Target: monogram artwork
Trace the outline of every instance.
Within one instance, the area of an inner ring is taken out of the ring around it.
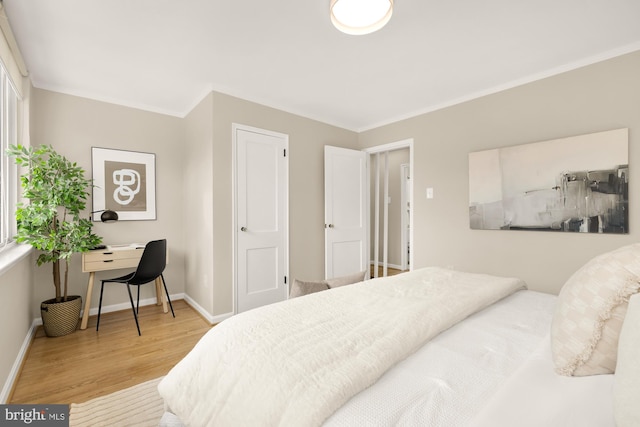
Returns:
[[[146,169],[144,164],[139,164],[119,162],[105,161],[105,176],[111,179],[105,182],[106,196],[111,195],[111,197],[107,197],[106,204],[107,209],[118,211],[146,211]]]
[[[113,195],[114,200],[121,205],[127,205],[131,203],[136,195],[140,192],[140,182],[141,178],[139,173],[132,169],[121,169],[113,172],[113,183],[117,186]]]
[[[94,214],[94,221],[99,219],[99,212],[106,210],[116,211],[120,220],[142,220],[155,219],[155,154],[148,153],[98,148],[92,147],[92,157],[94,182],[93,199],[93,211],[99,211]]]

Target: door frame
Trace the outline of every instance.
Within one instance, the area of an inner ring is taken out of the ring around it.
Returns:
[[[362,150],[368,154],[367,159],[367,169],[371,170],[371,154],[382,153],[407,148],[409,149],[409,170],[412,178],[410,181],[410,195],[411,199],[410,210],[410,219],[409,258],[409,268],[411,272],[414,268],[414,255],[415,251],[413,246],[415,241],[414,236],[415,231],[414,228],[414,185],[415,179],[412,179],[415,175],[414,162],[414,142],[413,138],[409,138],[403,140],[366,148]],[[368,184],[367,199],[367,246],[370,255],[371,251],[371,181],[371,175],[369,172],[367,175]]]
[[[237,258],[237,214],[238,210],[237,205],[237,193],[238,189],[237,182],[237,131],[239,130],[256,133],[283,139],[284,141],[286,153],[285,158],[285,210],[284,215],[285,223],[284,230],[285,236],[284,240],[285,242],[284,273],[287,279],[286,286],[284,286],[285,293],[284,300],[288,299],[289,291],[291,284],[289,270],[289,229],[290,225],[289,212],[289,194],[290,190],[289,179],[289,135],[237,123],[232,123],[232,220],[232,269],[233,287],[232,297],[233,315],[238,314],[238,300],[237,293],[238,289]]]
[[[403,270],[407,268],[410,264],[407,255],[407,247],[410,242],[410,236],[407,236],[406,232],[408,227],[411,234],[410,226],[412,201],[410,191],[406,189],[407,180],[411,186],[412,173],[410,165],[404,162],[400,167],[401,197],[401,250],[402,248],[401,257],[401,265]],[[407,222],[405,211],[405,207],[408,203],[409,209],[409,225]]]

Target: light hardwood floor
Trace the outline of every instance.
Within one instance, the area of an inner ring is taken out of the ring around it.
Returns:
[[[391,276],[399,274],[406,272],[406,270],[400,270],[388,267],[387,272],[387,276]],[[378,269],[378,277],[382,277],[383,273],[383,267],[379,266]],[[373,279],[373,271],[374,267],[375,266],[371,265],[371,276]]]
[[[62,404],[79,403],[165,375],[178,361],[182,359],[202,336],[210,329],[211,325],[183,300],[173,301],[176,318],[171,317],[171,312],[163,313],[161,306],[152,305],[140,307],[139,319],[142,336],[138,336],[131,310],[102,314],[99,333],[95,331],[96,317],[91,316],[86,330],[78,330],[69,335],[55,338],[47,338],[40,327],[31,345],[8,403],[51,404]]]

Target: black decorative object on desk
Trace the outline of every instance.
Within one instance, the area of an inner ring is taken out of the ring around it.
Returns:
[[[118,221],[118,215],[116,211],[110,210],[106,209],[108,210],[104,210],[92,211],[91,214],[102,212],[100,218],[102,222],[113,222]]]

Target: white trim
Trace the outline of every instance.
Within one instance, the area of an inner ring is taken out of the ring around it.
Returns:
[[[0,276],[8,271],[19,262],[33,251],[33,249],[30,245],[10,243],[0,252]]]
[[[238,202],[237,197],[237,157],[237,130],[243,126],[232,122],[232,204],[232,229],[232,280],[231,284],[232,288],[232,313],[237,314],[237,259],[236,255],[237,251],[237,235],[236,231],[237,223],[237,206]]]
[[[379,252],[380,238],[379,234],[380,220],[380,213],[379,209],[380,201],[380,154],[378,151],[376,155],[375,192],[374,203],[375,208],[374,211],[374,265],[379,265]],[[378,277],[378,269],[374,269],[373,273],[373,277]],[[370,204],[368,201],[367,205],[370,209]],[[370,184],[366,186],[370,188]],[[367,228],[370,229],[370,228],[367,224]],[[370,218],[370,212],[368,216]]]
[[[219,323],[235,315],[234,314],[233,312],[229,312],[229,313],[222,314],[220,315],[212,316],[210,322],[214,325]]]
[[[233,312],[230,312],[214,316],[207,311],[199,304],[188,295],[184,293],[184,299],[190,307],[195,310],[205,319],[212,325],[219,323],[235,315]]]
[[[383,212],[383,243],[384,241],[383,250],[383,276],[388,276],[388,254],[389,244],[388,240],[389,236],[389,151],[384,152],[384,189]]]
[[[27,355],[29,348],[34,337],[38,326],[39,326],[34,320],[31,325],[29,330],[23,341],[22,345],[14,362],[0,394],[0,404],[6,404],[12,389],[19,375],[21,367]]]
[[[187,294],[185,294],[184,299],[187,303],[189,305],[211,324],[214,325],[221,322],[226,319],[232,317],[235,313],[231,312],[219,315],[212,315],[207,311]]]
[[[408,264],[407,253],[408,237],[406,232],[409,224],[407,223],[406,214],[406,209],[407,205],[411,208],[410,194],[408,192],[406,184],[412,177],[412,173],[410,167],[407,163],[400,164],[401,199],[400,207],[401,225],[401,263],[403,271],[409,263]],[[409,210],[410,214],[411,210]]]
[[[406,139],[371,147],[369,147],[362,150],[370,154],[377,153],[381,153],[389,151],[392,151],[405,148],[413,148],[413,138]]]
[[[101,313],[106,313],[131,309],[131,302],[125,302],[123,303],[115,304],[101,307]],[[157,300],[156,297],[151,297],[140,300],[139,306],[156,305]],[[170,295],[172,302],[176,300],[183,299],[185,294],[181,293]],[[98,307],[94,307],[90,309],[89,314],[90,316],[94,316],[98,314]],[[42,322],[40,318],[33,320],[38,321],[42,324]],[[81,317],[83,314],[85,310],[81,310]]]

